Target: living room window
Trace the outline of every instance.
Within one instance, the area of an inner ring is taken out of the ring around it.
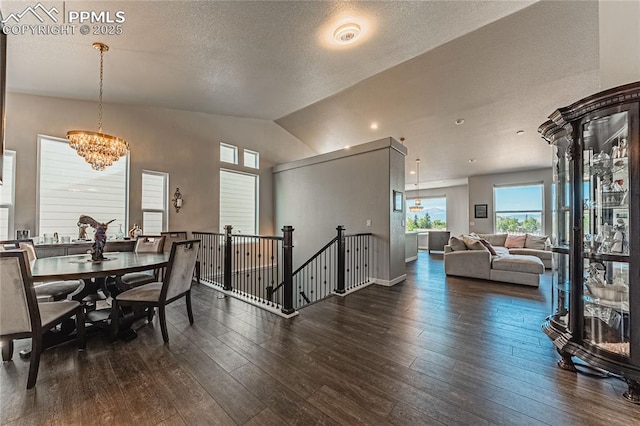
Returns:
[[[107,236],[115,236],[121,224],[124,231],[127,227],[129,154],[121,158],[103,171],[92,170],[90,165],[69,146],[67,140],[38,135],[38,184],[37,193],[38,231],[39,235],[58,233],[60,237],[69,236],[73,239],[78,236],[77,222],[81,215],[88,215],[101,223],[116,219],[108,228]]]
[[[233,225],[233,233],[239,233],[247,235],[252,235],[257,234],[258,224],[258,176],[250,174],[226,170],[220,170],[220,211],[219,220],[221,229],[226,225]]]
[[[3,167],[2,171],[3,182],[0,186],[0,240],[5,240],[12,239],[14,234],[14,215],[15,193],[15,151],[4,150],[3,159]]]
[[[496,232],[506,232],[510,234],[523,234],[527,233],[537,235],[542,235],[544,227],[543,192],[543,183],[533,183],[529,184],[502,186],[494,186],[494,197],[495,227]]]
[[[167,230],[168,216],[168,174],[163,172],[150,171],[144,170],[142,174],[142,210],[143,220],[142,227],[144,235],[158,235],[163,231]]]
[[[406,204],[406,227],[407,231],[442,230],[447,229],[447,206],[446,197],[430,197],[426,198],[420,198],[420,205],[424,208],[420,212],[411,212],[410,208],[416,206],[416,199],[407,199]]]

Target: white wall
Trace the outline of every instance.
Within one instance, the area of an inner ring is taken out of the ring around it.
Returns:
[[[640,1],[622,1],[600,0],[599,5],[599,41],[601,90],[604,90],[640,80]]]
[[[470,224],[469,229],[470,232],[484,233],[492,233],[494,230],[494,220],[493,189],[495,185],[505,185],[538,183],[542,182],[544,185],[544,228],[546,235],[551,235],[552,231],[552,211],[551,188],[553,178],[552,173],[552,167],[528,171],[475,176],[469,177],[468,193],[469,191],[469,209],[468,211]],[[474,218],[474,204],[488,204],[488,219],[480,219]]]
[[[403,214],[392,212],[392,191],[404,189],[404,147],[388,138],[379,141],[355,146],[348,150],[337,151],[305,160],[274,167],[275,205],[275,221],[278,229],[285,225],[292,225],[294,229],[294,267],[300,265],[336,235],[336,226],[344,225],[348,233],[372,232],[375,240],[376,270],[374,277],[388,282],[404,274],[405,231],[402,225]],[[371,220],[371,227],[366,226],[367,220]]]
[[[129,225],[141,222],[141,174],[143,169],[169,172],[170,195],[179,187],[184,197],[184,205],[179,213],[169,208],[169,228],[173,230],[189,230],[218,231],[223,224],[218,224],[219,208],[219,170],[222,163],[225,168],[249,171],[254,170],[219,162],[219,142],[225,142],[260,152],[260,200],[259,213],[260,233],[273,234],[273,192],[271,168],[274,164],[306,157],[315,154],[311,149],[271,121],[190,112],[159,108],[106,104],[104,110],[104,132],[125,138],[131,146]],[[17,152],[15,229],[30,229],[34,236],[36,231],[37,134],[64,137],[69,129],[95,130],[97,126],[97,103],[10,93],[7,100],[6,131],[6,148]]]
[[[454,235],[469,234],[469,193],[467,185],[459,185],[457,186],[429,189],[422,189],[419,191],[420,198],[437,197],[445,197],[447,201],[447,229]],[[407,198],[417,198],[418,192],[411,190],[406,193]]]

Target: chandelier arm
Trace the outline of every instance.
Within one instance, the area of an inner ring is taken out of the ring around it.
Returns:
[[[100,80],[99,89],[99,116],[98,133],[102,133],[103,102],[103,68],[104,48],[100,47],[100,67],[99,82]]]

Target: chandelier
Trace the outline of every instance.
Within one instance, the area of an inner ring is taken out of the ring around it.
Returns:
[[[102,43],[97,42],[92,44],[95,49],[100,51],[100,74],[99,97],[99,119],[97,132],[82,130],[71,130],[67,132],[67,138],[69,141],[69,146],[77,151],[78,155],[84,158],[87,163],[89,163],[94,170],[101,171],[110,166],[121,157],[127,154],[129,147],[128,143],[123,139],[110,135],[102,133],[103,69],[103,62],[104,52],[108,51],[109,47]]]
[[[409,211],[412,212],[421,212],[423,209],[423,205],[422,207],[421,202],[419,188],[419,183],[420,163],[420,159],[416,159],[416,180],[417,196],[419,197],[414,200],[414,205],[409,207]]]

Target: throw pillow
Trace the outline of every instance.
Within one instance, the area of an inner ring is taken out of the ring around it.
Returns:
[[[487,250],[492,254],[490,255],[496,256],[497,254],[497,253],[493,247],[487,240],[483,239],[479,239],[478,241],[484,245]]]
[[[525,235],[508,235],[506,239],[504,247],[508,248],[524,248],[524,246],[527,236]]]
[[[545,250],[548,237],[546,236],[541,236],[526,234],[526,238],[524,247],[532,249]]]
[[[503,233],[505,234],[479,234],[481,238],[485,239],[486,240],[491,244],[494,246],[505,246],[505,242],[508,235],[509,234]]]
[[[463,251],[467,250],[467,248],[463,240],[460,238],[453,236],[451,236],[449,240],[448,244],[454,252],[455,251]]]
[[[464,243],[469,250],[477,250],[488,251],[488,249],[483,245],[479,239],[468,236],[464,236],[463,239]]]

